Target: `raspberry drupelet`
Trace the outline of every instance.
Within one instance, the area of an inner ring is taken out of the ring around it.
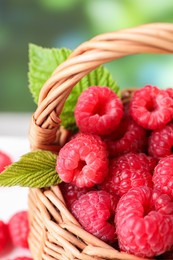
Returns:
[[[168,123],[173,119],[173,100],[167,91],[158,89],[156,86],[148,85],[146,85],[146,86],[134,92],[134,94],[130,104],[130,111],[131,115],[136,122],[143,127],[147,129],[153,130],[158,129],[162,127]]]
[[[100,137],[95,135],[81,134],[77,134],[74,138],[63,146],[60,151],[58,156],[57,161],[56,169],[61,179],[65,182],[70,182],[80,188],[88,187],[92,187],[96,184],[99,184],[103,182],[108,173],[108,164],[109,166],[108,154],[106,144],[102,141]]]
[[[74,112],[77,125],[81,132],[99,135],[101,136],[110,134],[118,125],[123,115],[123,107],[122,103],[117,94],[107,87],[91,86],[81,94],[79,98]]]
[[[173,245],[173,202],[168,195],[164,194],[157,190],[153,190],[148,187],[137,187],[132,189],[121,197],[118,203],[116,213],[115,220],[117,228],[116,228],[120,249],[129,253],[142,257],[148,257],[148,258],[159,255],[171,249]]]

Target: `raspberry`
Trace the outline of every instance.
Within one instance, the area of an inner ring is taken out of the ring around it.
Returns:
[[[111,157],[115,157],[131,152],[144,152],[146,149],[147,139],[147,134],[146,130],[137,124],[134,120],[124,117],[121,121],[118,127],[114,133],[107,138],[106,137],[105,141],[108,147],[108,151],[109,151]]]
[[[121,101],[115,93],[107,87],[91,86],[81,94],[79,98],[74,112],[77,125],[81,132],[99,135],[107,135],[111,133],[116,127],[119,123],[122,117],[123,113],[123,106]]]
[[[127,191],[133,187],[144,186],[152,187],[153,185],[152,180],[152,176],[150,172],[150,169],[149,162],[146,155],[145,154],[139,155],[141,154],[128,153],[128,154],[112,159],[110,163],[110,168],[108,177],[106,179],[101,186],[102,189],[115,194],[119,196],[121,196],[127,192]]]
[[[150,136],[149,141],[148,150],[149,154],[158,159],[160,159],[162,158],[170,155],[173,154],[173,123],[170,123],[161,129],[153,131]]]
[[[9,224],[9,230],[12,242],[14,246],[25,248],[28,248],[28,239],[29,229],[28,216],[28,212],[26,211],[20,211],[12,216],[9,221],[8,226]]]
[[[153,190],[148,187],[137,187],[132,189],[123,196],[119,200],[116,213],[115,222],[117,226],[117,233],[119,244],[121,250],[130,253],[143,257],[152,257],[163,253],[168,250],[170,250],[173,245],[173,203],[168,195],[160,193],[158,190]]]
[[[85,188],[87,187],[81,188],[80,188],[70,183],[61,182],[59,186],[60,188],[66,203],[68,208],[71,208],[72,205],[74,201],[75,201],[82,195],[88,192],[89,190],[90,192],[90,188]]]
[[[111,197],[110,194],[104,191],[91,191],[83,195],[77,200],[73,203],[72,208],[72,212],[73,214],[85,230],[99,238],[107,242],[114,242],[116,239],[116,233],[114,224],[112,224],[112,217],[114,218],[115,213],[112,207]]]
[[[83,134],[79,134],[70,141],[63,146],[60,151],[58,156],[57,161],[56,169],[61,179],[65,182],[70,182],[74,184],[80,188],[87,187],[91,187],[95,185],[95,184],[99,184],[103,182],[108,173],[108,154],[106,149],[106,145],[99,136]]]
[[[12,162],[11,158],[8,156],[10,155],[8,155],[4,152],[0,151],[0,173],[6,169],[4,168],[12,163]]]
[[[19,256],[21,257],[17,257],[12,260],[34,260],[32,258],[25,256]]]
[[[147,85],[146,86],[141,89],[140,89],[135,92],[130,105],[130,111],[131,115],[136,122],[144,128],[153,130],[161,128],[169,122],[170,122],[173,117],[173,100],[165,90],[159,90],[156,86]]]
[[[0,253],[4,250],[7,245],[8,241],[9,241],[9,237],[7,225],[2,221],[0,219]]]
[[[160,160],[156,167],[155,168],[153,176],[153,179],[154,187],[158,189],[163,193],[164,193],[168,194],[172,199],[173,197],[173,155],[170,155]]]

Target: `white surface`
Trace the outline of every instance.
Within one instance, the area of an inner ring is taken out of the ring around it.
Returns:
[[[19,137],[23,136],[24,137],[28,135],[28,132],[31,119],[31,113],[20,113],[4,112],[0,112],[0,136],[12,136]]]
[[[4,188],[0,187],[0,219],[6,222],[8,222],[8,221],[13,214],[21,210],[27,210],[27,199],[28,189],[26,188],[16,187]],[[15,161],[19,160],[20,156],[28,152],[29,152],[29,143],[27,139],[28,138],[20,137],[0,136],[0,150],[1,150],[7,153],[11,157],[13,161]],[[3,260],[10,260],[14,258],[12,257],[19,256],[29,256],[30,254],[28,250],[26,250],[19,248],[8,248],[4,254],[0,254],[0,259]]]

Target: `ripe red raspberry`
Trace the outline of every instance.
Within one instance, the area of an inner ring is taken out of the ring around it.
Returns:
[[[108,173],[108,155],[106,147],[106,144],[102,141],[100,137],[95,135],[79,134],[61,148],[57,161],[56,169],[61,179],[65,182],[70,182],[74,184],[80,188],[87,187],[91,187],[95,185],[95,184],[99,184],[103,182]]]
[[[153,179],[154,187],[158,189],[163,193],[168,194],[172,199],[173,197],[173,155],[170,155],[160,160],[155,168],[153,176]]]
[[[144,152],[146,149],[147,139],[148,141],[146,130],[137,124],[134,120],[124,117],[121,121],[117,129],[109,137],[105,138],[105,141],[108,147],[108,150],[111,157],[115,157],[131,152],[136,152],[136,153],[140,152]]]
[[[8,156],[10,155],[8,155],[4,152],[0,151],[0,174],[3,170],[4,172],[5,167],[11,164],[12,162],[11,158]]]
[[[59,186],[60,188],[66,203],[68,208],[70,209],[74,201],[75,201],[82,195],[86,193],[92,189],[90,188],[85,188],[87,187],[81,188],[77,187],[77,186],[70,183],[61,182]]]
[[[82,133],[87,133],[101,135],[107,135],[111,133],[116,127],[119,123],[122,117],[123,113],[123,106],[121,101],[115,93],[107,87],[91,86],[81,94],[79,98],[74,112],[77,125]]]
[[[153,190],[148,187],[137,187],[132,189],[123,196],[120,199],[118,203],[117,208],[115,219],[117,230],[116,228],[120,249],[138,256],[145,257],[151,257],[159,255],[170,249],[173,245],[173,203],[169,196],[161,193],[157,190]]]
[[[165,90],[160,90],[156,87],[154,86],[148,85],[140,89],[135,92],[131,101],[130,108],[131,115],[136,122],[140,125],[147,129],[149,129],[153,130],[158,129],[162,127],[172,120],[173,116],[173,100]]]
[[[25,248],[28,248],[28,239],[29,229],[28,216],[28,212],[26,211],[20,211],[12,216],[9,221],[8,226],[9,226],[9,230],[12,242],[14,246]]]
[[[73,214],[85,230],[99,238],[107,242],[114,242],[116,239],[116,233],[114,224],[112,224],[112,217],[114,218],[115,213],[112,207],[111,197],[110,194],[104,191],[91,191],[83,195],[77,200],[73,203],[72,208],[72,212]]]
[[[150,155],[158,159],[160,159],[172,154],[173,154],[173,123],[171,123],[158,130],[153,131],[151,134],[150,139],[149,137],[148,151]]]
[[[145,154],[139,155],[141,154],[128,153],[128,154],[112,159],[110,163],[109,175],[108,176],[105,180],[101,186],[102,189],[107,191],[118,195],[119,196],[121,196],[126,193],[130,189],[133,187],[144,186],[152,187],[153,185],[152,180],[152,176],[150,172],[151,171],[150,169],[149,162],[146,155]]]
[[[7,245],[9,241],[9,236],[7,224],[0,220],[0,253],[4,250]]]

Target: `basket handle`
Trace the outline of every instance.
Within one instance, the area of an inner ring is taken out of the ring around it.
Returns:
[[[58,145],[61,146],[65,139],[67,133],[61,130],[59,117],[65,102],[73,87],[86,75],[100,65],[132,54],[151,53],[168,54],[173,53],[173,24],[167,23],[154,23],[150,24],[147,24],[136,27],[99,35],[84,43],[74,50],[67,60],[57,67],[51,76],[43,86],[40,92],[38,106],[32,118],[30,128],[29,136],[31,149],[41,149],[58,152]]]

